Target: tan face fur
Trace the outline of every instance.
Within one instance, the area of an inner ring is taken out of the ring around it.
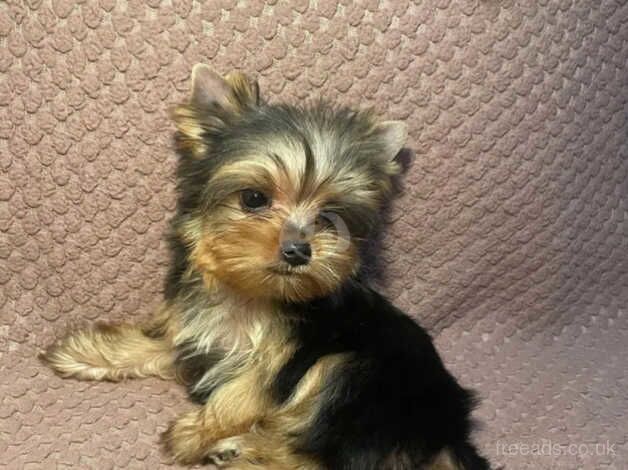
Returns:
[[[359,245],[366,237],[391,186],[390,177],[399,170],[393,159],[403,145],[406,136],[405,125],[398,122],[377,123],[370,113],[358,113],[345,109],[337,110],[320,104],[310,109],[262,103],[259,97],[257,85],[242,74],[231,74],[224,79],[207,67],[200,65],[193,70],[193,91],[189,102],[174,109],[173,116],[178,128],[177,142],[182,159],[180,192],[191,192],[189,213],[177,230],[190,248],[191,267],[202,275],[209,286],[217,282],[229,287],[246,297],[299,302],[326,295],[332,292],[359,269]],[[296,266],[286,263],[280,253],[286,239],[310,244],[311,256],[308,263]],[[243,195],[253,192],[268,203],[252,210],[243,202]]]

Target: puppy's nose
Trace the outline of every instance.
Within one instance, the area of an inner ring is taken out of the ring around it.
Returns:
[[[311,260],[311,247],[309,243],[300,241],[284,241],[281,246],[281,254],[283,259],[288,263],[293,266],[305,265]]]

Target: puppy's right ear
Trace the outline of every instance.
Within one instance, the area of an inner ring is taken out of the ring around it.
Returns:
[[[176,137],[177,147],[183,153],[198,157],[206,154],[207,146],[203,139],[205,134],[225,126],[228,120],[260,104],[258,83],[240,72],[232,72],[224,78],[208,66],[204,64],[197,64],[192,68],[191,83],[191,92],[187,102],[174,108],[171,114],[178,130]]]

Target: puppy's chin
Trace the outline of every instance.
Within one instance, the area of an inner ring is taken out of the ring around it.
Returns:
[[[350,272],[340,277],[337,272],[323,277],[315,265],[295,268],[278,265],[271,266],[253,271],[247,271],[239,272],[228,268],[215,271],[213,275],[222,285],[226,285],[237,294],[242,297],[292,303],[300,303],[329,295],[336,290],[346,279]]]
[[[347,264],[330,266],[315,262],[305,266],[292,267],[284,263],[276,263],[260,266],[253,266],[249,265],[247,269],[243,269],[242,263],[234,263],[224,262],[213,265],[211,271],[205,266],[196,266],[201,274],[207,287],[214,291],[219,290],[225,287],[243,299],[252,299],[294,303],[300,303],[327,296],[337,290],[357,269],[357,265],[352,257]]]
[[[295,303],[311,300],[329,295],[338,288],[342,280],[328,279],[322,279],[317,277],[306,269],[302,270],[297,270],[280,273],[273,273],[271,282],[276,286],[274,290],[277,300]]]
[[[201,274],[207,287],[215,290],[225,286],[242,298],[261,299],[283,302],[296,303],[308,301],[329,295],[338,289],[348,278],[356,273],[359,265],[357,247],[350,243],[340,244],[335,236],[319,236],[314,240],[313,247],[314,255],[309,263],[298,266],[292,266],[277,259],[278,246],[276,242],[265,238],[263,231],[251,231],[242,236],[235,236],[233,232],[228,237],[207,235],[197,243],[190,260],[195,271]],[[252,237],[249,233],[256,233],[258,237]]]

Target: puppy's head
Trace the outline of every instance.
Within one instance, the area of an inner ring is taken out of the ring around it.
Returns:
[[[177,106],[172,113],[177,127],[176,142],[181,157],[178,170],[180,199],[176,229],[190,249],[190,265],[210,283],[226,284],[244,296],[298,302],[329,294],[359,269],[359,244],[366,239],[391,188],[391,177],[399,170],[393,159],[406,142],[406,126],[400,122],[377,122],[370,113],[334,108],[321,104],[309,108],[267,104],[260,99],[258,85],[240,72],[222,77],[205,65],[199,64],[192,71],[192,91],[188,102]]]

